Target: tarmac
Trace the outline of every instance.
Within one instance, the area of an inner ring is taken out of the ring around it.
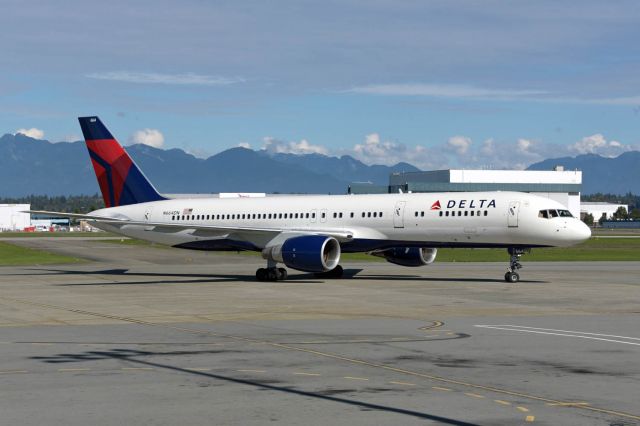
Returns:
[[[416,269],[375,262],[343,264],[348,278],[325,280],[289,269],[290,279],[283,282],[256,282],[255,269],[264,265],[260,257],[244,254],[221,254],[121,244],[82,238],[36,238],[11,241],[18,244],[86,258],[88,262],[62,266],[0,267],[0,425],[120,425],[124,424],[179,425],[325,424],[640,425],[640,262],[527,262],[523,256],[522,282],[511,284],[502,281],[508,258],[502,263],[437,263]]]

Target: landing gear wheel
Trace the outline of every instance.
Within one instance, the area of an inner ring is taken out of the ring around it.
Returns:
[[[259,281],[266,281],[267,279],[267,270],[264,268],[260,268],[256,270],[256,279]]]
[[[277,279],[280,280],[286,280],[288,276],[288,273],[286,269],[284,268],[277,268]]]
[[[519,274],[516,272],[507,272],[505,275],[505,281],[509,282],[510,283],[515,283],[519,281]]]
[[[523,254],[530,252],[530,248],[516,248],[512,247],[507,249],[510,256],[510,264],[508,269],[504,276],[506,282],[513,283],[518,282],[520,278],[517,271],[522,268],[522,264],[520,263],[520,259]]]
[[[278,280],[278,272],[276,268],[268,268],[267,271],[267,281],[271,281],[274,282]]]

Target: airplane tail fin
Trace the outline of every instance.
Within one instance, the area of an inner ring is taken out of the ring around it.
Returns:
[[[98,117],[82,117],[78,118],[106,207],[113,207],[166,199],[157,192],[157,191],[110,132],[103,124]]]

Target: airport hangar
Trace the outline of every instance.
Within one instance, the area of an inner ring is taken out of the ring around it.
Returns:
[[[352,183],[349,188],[349,192],[354,194],[375,193],[419,192],[423,193],[438,192],[512,191],[525,192],[549,198],[559,202],[566,206],[575,217],[580,217],[580,195],[582,183],[582,172],[577,170],[573,171],[566,171],[561,167],[557,167],[553,170],[546,171],[512,170],[473,170],[457,169],[394,173],[389,176],[389,186],[380,186],[369,183]]]

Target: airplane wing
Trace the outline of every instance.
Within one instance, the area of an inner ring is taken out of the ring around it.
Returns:
[[[124,216],[116,217],[110,217],[95,215],[47,211],[33,210],[28,210],[23,213],[39,214],[49,216],[71,218],[93,222],[97,222],[119,227],[132,225],[133,226],[144,226],[146,230],[152,230],[162,232],[170,232],[193,231],[190,233],[202,236],[224,233],[240,233],[246,235],[264,236],[271,235],[275,236],[284,232],[294,234],[318,234],[331,236],[342,242],[353,240],[353,232],[349,230],[330,228],[325,229],[321,228],[274,228],[252,227],[225,226],[182,223],[172,223],[141,221],[132,220]]]

